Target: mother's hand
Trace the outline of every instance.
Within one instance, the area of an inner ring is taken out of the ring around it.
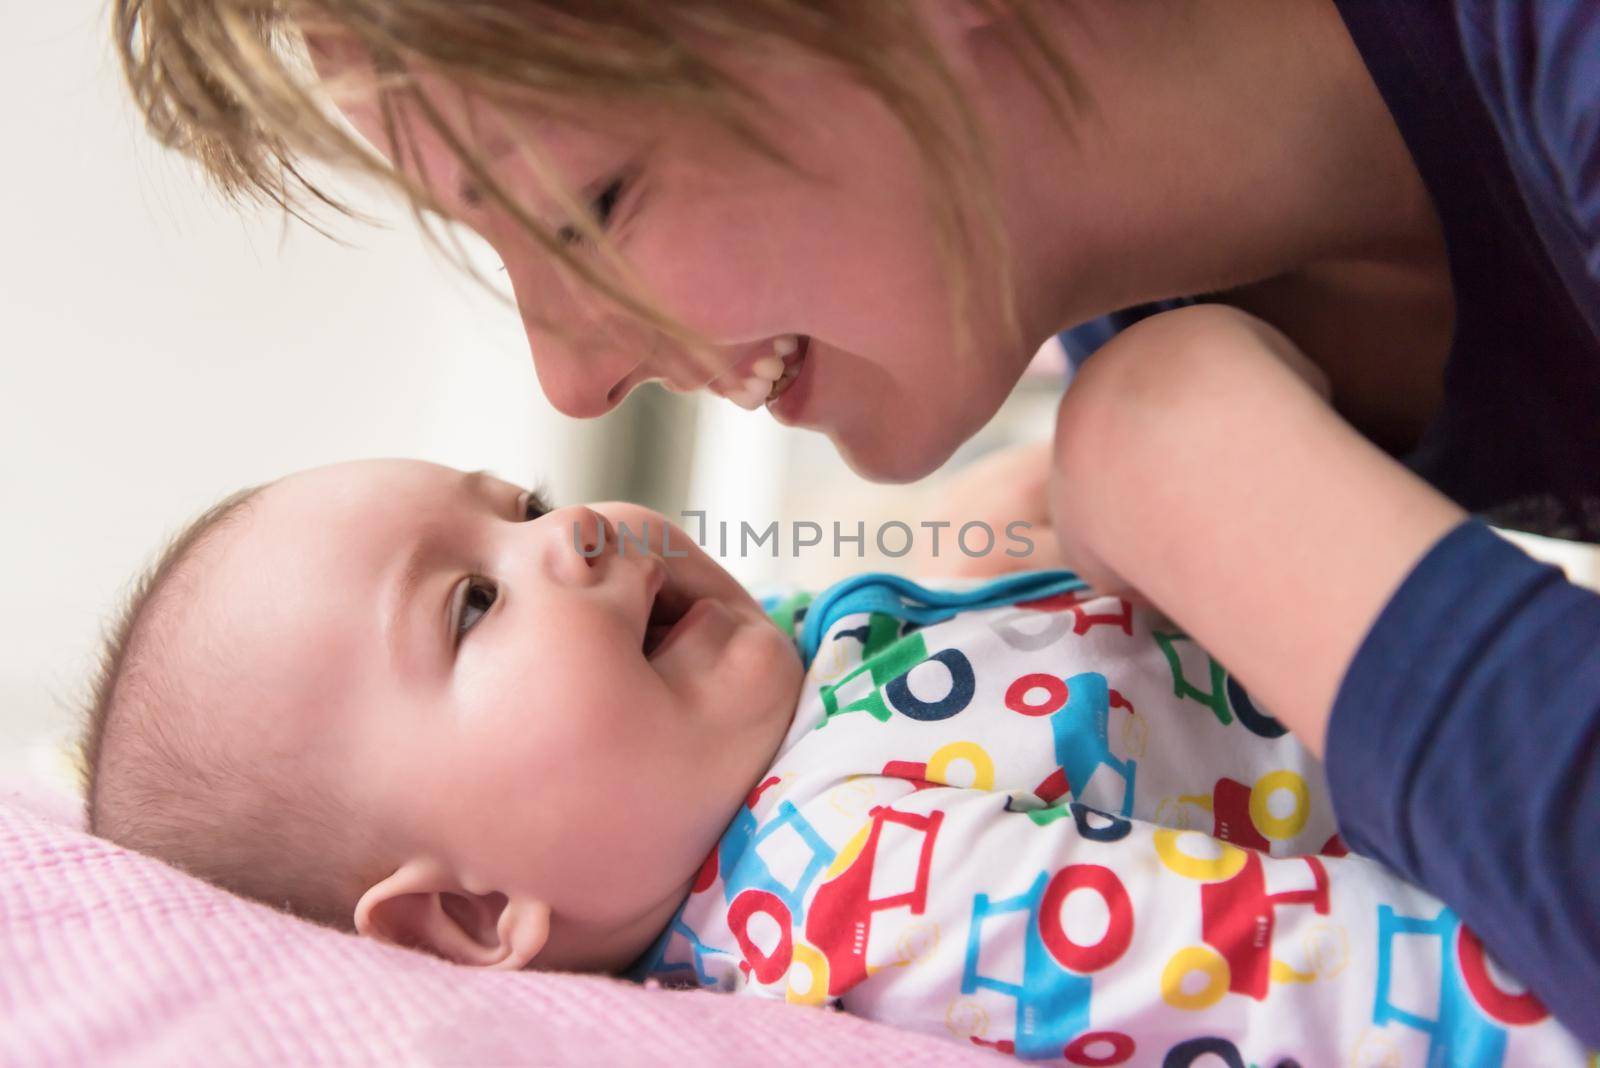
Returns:
[[[919,555],[899,563],[908,573],[927,578],[987,578],[1018,571],[1064,567],[1049,516],[1048,489],[1053,467],[1054,447],[1050,440],[1006,446],[983,456],[929,487],[925,492],[922,522],[944,523],[937,557],[931,553],[932,540],[918,538]],[[985,523],[995,538],[991,552],[969,557],[957,543],[958,533],[966,523]],[[1008,527],[1019,522],[1028,524],[1020,530],[1033,545],[1024,556],[1007,555],[1017,543],[1008,537]]]

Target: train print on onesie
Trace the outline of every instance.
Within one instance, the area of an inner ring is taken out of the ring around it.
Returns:
[[[773,600],[768,610],[795,635],[809,670],[795,718],[775,760],[701,867],[688,900],[631,975],[814,1006],[825,1005],[1040,1062],[1077,1065],[1425,1066],[1590,1064],[1583,1051],[1489,956],[1449,909],[1342,846],[1319,764],[1208,655],[1159,616],[1114,598],[1092,598],[1071,574],[1053,571],[959,590],[930,590],[891,576],[860,576],[821,594]]]

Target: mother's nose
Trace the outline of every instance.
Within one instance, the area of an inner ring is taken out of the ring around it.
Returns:
[[[526,332],[541,387],[557,411],[576,418],[592,418],[607,413],[621,403],[637,386],[649,381],[661,381],[667,389],[684,394],[705,387],[714,375],[713,360],[664,338],[660,332],[641,325],[620,325],[583,335],[557,335],[528,325]]]
[[[613,341],[581,341],[530,328],[526,332],[540,387],[552,404],[562,414],[576,418],[592,418],[605,414],[621,403],[634,384],[643,353]]]

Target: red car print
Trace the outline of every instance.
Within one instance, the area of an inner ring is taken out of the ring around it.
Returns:
[[[933,847],[944,815],[940,810],[924,815],[899,812],[884,805],[872,808],[866,836],[857,854],[851,857],[851,844],[842,849],[836,863],[847,862],[847,867],[818,887],[805,919],[806,942],[820,950],[827,962],[829,996],[836,996],[867,978],[871,972],[866,960],[873,916],[880,911],[907,907],[912,914],[921,914],[925,907]],[[873,900],[870,889],[885,824],[894,823],[921,834],[922,842],[912,887],[904,892]]]
[[[1164,999],[1175,1007],[1196,1010],[1215,1004],[1228,991],[1264,1000],[1277,969],[1284,969],[1292,979],[1310,979],[1272,960],[1272,948],[1277,908],[1288,906],[1309,906],[1321,916],[1330,913],[1329,882],[1323,863],[1314,856],[1285,858],[1278,863],[1305,863],[1312,881],[1311,888],[1268,893],[1262,855],[1225,844],[1216,858],[1196,858],[1178,847],[1179,833],[1166,828],[1155,835],[1156,850],[1166,868],[1201,883],[1201,944],[1182,949],[1171,958],[1161,978]],[[1202,990],[1186,991],[1183,981],[1196,972],[1207,979]]]

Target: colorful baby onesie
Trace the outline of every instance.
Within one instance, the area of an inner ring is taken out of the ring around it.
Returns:
[[[770,607],[775,620],[792,626],[808,670],[796,716],[776,758],[699,872],[690,896],[633,976],[824,1006],[1038,1060],[1078,1065],[1541,1066],[1589,1064],[1580,1047],[1495,963],[1446,906],[1341,846],[1319,765],[1203,651],[1157,616],[1115,598],[1090,598],[1069,572],[1022,575],[963,590],[930,590],[892,576],[868,575]]]

